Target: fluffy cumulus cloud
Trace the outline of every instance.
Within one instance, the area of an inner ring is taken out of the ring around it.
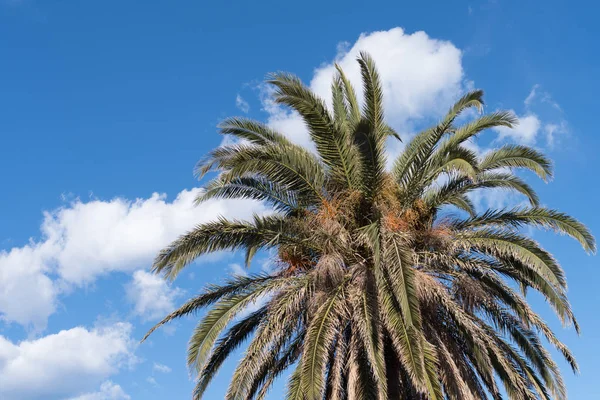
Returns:
[[[402,132],[410,131],[421,121],[428,121],[441,115],[463,90],[463,70],[461,62],[461,51],[450,42],[431,38],[424,31],[408,34],[401,28],[395,28],[391,30],[362,34],[354,44],[340,46],[338,53],[333,62],[323,65],[315,70],[309,86],[329,103],[331,81],[335,73],[335,63],[339,64],[358,90],[361,83],[359,66],[356,59],[361,51],[367,51],[375,60],[381,77],[384,94],[386,116],[392,125]],[[306,130],[299,116],[275,104],[266,95],[263,99],[264,108],[269,114],[268,124],[287,134],[298,143],[305,145],[309,142]],[[361,95],[359,89],[356,94]]]
[[[54,283],[46,274],[50,269],[46,261],[53,252],[52,245],[42,245],[33,243],[20,248],[15,248],[7,252],[0,252],[0,319],[7,321],[13,321],[23,325],[32,325],[38,328],[45,327],[47,317],[56,310],[56,298],[58,290]]]
[[[63,288],[80,286],[93,282],[97,277],[114,271],[131,272],[148,266],[158,251],[184,232],[190,230],[197,224],[223,216],[231,218],[249,218],[254,213],[264,212],[265,208],[258,202],[242,200],[211,200],[198,207],[193,204],[201,189],[181,191],[173,201],[167,201],[165,195],[153,194],[150,198],[133,200],[118,198],[107,201],[96,200],[84,202],[78,200],[51,212],[46,212],[41,228],[41,239],[30,243],[25,246],[0,253],[0,315],[3,320],[44,329],[47,318],[56,310],[57,297]],[[166,309],[172,299],[171,294],[164,288],[156,284],[153,288],[166,296],[156,307],[140,301],[136,303],[136,311],[143,310],[153,313]],[[134,277],[134,287],[151,283],[148,277],[140,273]]]
[[[133,275],[133,279],[127,287],[127,296],[134,305],[134,313],[146,321],[160,318],[171,311],[175,308],[174,301],[181,292],[178,288],[171,288],[162,277],[142,270],[138,270]]]
[[[118,323],[89,330],[82,327],[77,327],[33,340],[27,340],[16,344],[0,335],[0,397],[4,400],[20,400],[65,397],[80,393],[85,393],[94,388],[120,369],[135,361],[133,354],[134,342],[131,337],[131,325],[127,323]],[[100,392],[118,393],[118,389],[110,383],[102,386]],[[122,399],[128,397],[100,397],[90,394],[80,398],[87,399]]]
[[[96,392],[87,393],[70,399],[68,400],[129,400],[132,398],[125,393],[121,386],[110,381],[106,381],[100,386],[100,390]]]
[[[69,206],[47,214],[41,229],[47,240],[57,245],[56,259],[58,272],[63,279],[70,283],[80,284],[92,281],[96,276],[113,271],[131,271],[148,264],[160,249],[184,232],[189,230],[199,223],[212,220],[221,215],[242,218],[251,216],[253,211],[259,211],[260,207],[258,203],[238,200],[215,200],[206,202],[200,207],[194,206],[194,200],[202,189],[194,189],[181,191],[173,202],[167,202],[165,195],[153,194],[150,198],[131,201],[120,198],[108,201],[75,202]]]

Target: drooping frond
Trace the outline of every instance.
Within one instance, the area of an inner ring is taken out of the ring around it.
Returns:
[[[498,189],[515,191],[527,197],[532,206],[539,206],[539,199],[537,194],[532,187],[520,178],[512,174],[489,172],[485,173],[480,173],[475,181],[467,177],[453,177],[446,183],[438,187],[434,187],[425,192],[423,196],[424,201],[432,208],[439,207],[447,204],[451,204],[457,196],[467,195],[478,190],[489,189]]]
[[[249,344],[245,355],[240,362],[234,373],[226,398],[231,399],[243,398],[256,389],[266,380],[273,364],[277,362],[279,353],[284,349],[293,336],[295,327],[299,326],[299,317],[311,292],[311,279],[307,277],[299,277],[288,283],[288,285],[280,290],[277,295],[268,302],[268,313],[264,318],[254,338]]]
[[[199,295],[191,299],[176,310],[172,312],[164,318],[158,323],[143,337],[142,342],[146,340],[152,333],[161,326],[169,322],[200,310],[200,309],[213,304],[224,297],[239,294],[240,292],[247,291],[264,284],[275,277],[268,275],[256,275],[254,276],[237,276],[232,278],[224,285],[210,285]]]
[[[344,313],[343,301],[345,285],[343,281],[330,295],[328,300],[319,307],[315,314],[313,319],[308,327],[302,359],[300,379],[304,395],[307,400],[317,400],[321,398],[324,392],[325,374],[325,367],[327,350],[333,342],[335,335],[336,327]]]
[[[233,179],[227,182],[216,179],[207,184],[204,191],[197,196],[196,201],[197,205],[214,198],[221,199],[251,199],[265,202],[270,205],[277,211],[290,212],[306,205],[301,196],[289,188],[280,185],[262,177],[243,177]]]
[[[479,216],[475,216],[467,220],[461,221],[455,224],[455,229],[478,228],[478,227],[495,226],[502,227],[511,226],[517,228],[526,225],[544,228],[551,229],[570,236],[579,241],[585,250],[589,252],[595,252],[596,248],[595,239],[589,230],[581,223],[572,217],[557,211],[541,207],[527,208],[518,207],[510,210],[489,210]]]
[[[293,241],[292,237],[286,234],[286,218],[279,216],[271,216],[263,217],[255,216],[253,222],[230,221],[223,219],[213,222],[202,224],[175,241],[158,255],[153,265],[153,270],[158,273],[163,273],[168,279],[174,279],[182,268],[201,255],[221,250],[233,250],[241,248],[256,247],[263,248],[272,247],[287,240]]]
[[[370,368],[374,377],[379,383],[378,387],[372,390],[378,394],[378,398],[384,400],[387,393],[387,382],[383,349],[382,324],[379,320],[379,314],[377,301],[373,279],[369,279],[370,283],[363,293],[355,296],[355,304],[353,316],[355,331],[360,337],[364,344],[364,350]]]
[[[529,147],[518,145],[506,145],[490,152],[484,156],[480,163],[480,168],[483,172],[501,168],[522,168],[530,170],[537,174],[540,178],[546,181],[551,178],[553,173],[552,168],[552,163],[545,155],[534,149]]]
[[[266,308],[262,307],[237,323],[229,329],[225,335],[217,341],[214,351],[201,371],[194,391],[194,399],[200,399],[211,381],[216,374],[223,363],[232,352],[237,348],[255,331],[267,312]]]
[[[534,241],[516,233],[503,230],[498,230],[485,228],[480,230],[466,231],[462,232],[456,235],[455,246],[465,250],[475,251],[495,257],[505,257],[512,260],[516,260],[530,268],[542,277],[548,282],[558,288],[565,288],[566,284],[564,272],[550,253],[546,252]]]

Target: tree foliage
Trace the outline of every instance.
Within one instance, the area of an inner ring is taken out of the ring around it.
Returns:
[[[164,249],[154,261],[153,270],[172,280],[198,256],[215,251],[244,249],[248,264],[257,250],[275,250],[278,267],[270,274],[233,278],[224,285],[212,285],[161,321],[156,327],[205,307],[209,308],[189,341],[188,364],[198,378],[193,398],[200,398],[225,359],[244,342],[248,347],[229,384],[227,400],[263,399],[275,379],[289,371],[287,399],[380,399],[502,399],[505,392],[509,399],[567,399],[561,372],[540,340],[545,337],[577,372],[574,356],[527,303],[524,293],[528,288],[542,294],[565,325],[578,326],[566,296],[566,278],[555,257],[524,233],[523,227],[550,229],[576,239],[588,253],[596,251],[594,238],[583,224],[563,213],[540,206],[536,192],[514,172],[528,169],[545,181],[552,176],[551,161],[537,150],[524,146],[506,145],[481,156],[464,146],[467,141],[496,126],[512,127],[517,120],[509,111],[482,115],[463,125],[457,125],[459,115],[469,109],[483,110],[483,91],[476,90],[463,95],[437,125],[418,134],[407,143],[390,170],[386,169],[386,143],[395,133],[384,121],[382,86],[374,63],[366,53],[357,58],[362,72],[364,103],[359,106],[354,88],[339,67],[332,85],[332,109],[292,74],[274,74],[267,81],[275,87],[275,101],[296,111],[303,118],[316,149],[316,155],[290,141],[284,135],[258,122],[236,117],[221,123],[221,131],[240,140],[215,150],[198,164],[198,175],[219,171],[197,200],[199,204],[210,198],[241,198],[261,200],[274,207],[272,216],[256,216],[250,221],[220,220],[199,225]],[[477,212],[470,198],[475,190],[506,189],[525,196],[530,206]],[[240,313],[259,299],[267,299],[258,310],[240,317]]]

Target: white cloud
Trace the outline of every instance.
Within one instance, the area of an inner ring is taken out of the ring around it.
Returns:
[[[384,91],[384,99],[387,119],[394,127],[402,132],[410,131],[416,123],[441,116],[462,91],[463,81],[463,71],[461,63],[461,52],[452,43],[431,38],[424,32],[406,34],[402,28],[395,28],[391,30],[362,34],[353,45],[338,46],[338,54],[333,61],[339,64],[356,87],[358,95],[362,97],[360,71],[356,59],[360,51],[366,50],[375,60],[380,74]],[[269,114],[268,123],[302,145],[309,143],[307,132],[299,116],[273,103],[268,97],[268,91],[263,97],[263,107]],[[316,68],[309,86],[329,103],[331,80],[335,73],[334,62]]]
[[[546,134],[546,138],[547,144],[549,148],[554,148],[555,143],[557,135],[566,134],[569,132],[568,126],[565,120],[563,120],[558,123],[549,123],[544,126],[544,131]]]
[[[171,368],[166,365],[158,363],[155,362],[153,365],[153,371],[155,371],[163,373],[169,373],[171,372]]]
[[[246,269],[239,264],[235,263],[231,263],[233,264],[229,264],[229,266],[233,275],[238,276],[248,276],[248,273]]]
[[[525,106],[528,107],[532,104],[537,95],[537,89],[539,88],[539,84],[535,84],[532,88],[529,94],[524,101]]]
[[[125,393],[121,386],[110,381],[106,381],[100,386],[100,390],[98,392],[88,393],[75,397],[74,397],[69,400],[131,400],[131,397]]]
[[[174,302],[177,296],[181,294],[181,290],[177,288],[171,288],[162,277],[142,270],[138,270],[133,275],[132,281],[128,284],[126,289],[128,298],[134,305],[134,313],[139,316],[145,321],[147,321],[163,317],[175,308]]]
[[[250,109],[250,107],[248,103],[242,96],[238,94],[236,97],[236,102],[235,100],[236,107],[244,113],[248,113]]]
[[[471,192],[468,196],[474,204],[475,208],[478,212],[483,212],[489,209],[500,209],[517,206],[524,206],[528,205],[526,198],[516,193],[501,189],[496,188],[494,189],[482,189]]]
[[[26,326],[32,325],[38,331],[46,327],[46,318],[56,310],[56,297],[58,290],[51,279],[45,274],[50,268],[45,262],[46,257],[54,252],[51,245],[33,243],[20,248],[14,248],[7,252],[0,252],[0,319],[7,321],[13,321]]]
[[[220,215],[232,217],[247,217],[260,207],[257,202],[234,200],[211,200],[197,207],[192,204],[202,189],[193,189],[181,191],[173,202],[167,202],[165,195],[154,194],[149,198],[132,201],[120,198],[109,201],[76,202],[67,207],[47,214],[41,229],[48,240],[61,246],[56,256],[60,276],[68,282],[80,284],[94,280],[96,276],[113,271],[130,271],[149,264],[159,250],[184,232],[193,228],[196,224],[212,220]]]
[[[494,128],[499,134],[498,139],[502,140],[506,138],[512,139],[516,142],[524,144],[535,144],[536,138],[541,126],[541,122],[537,115],[533,114],[527,114],[529,115],[522,116],[518,118],[518,124],[512,128],[504,127],[498,127]]]
[[[562,112],[562,108],[561,107],[552,97],[549,93],[545,92],[541,98],[541,102],[544,103],[548,104],[557,111]]]
[[[554,99],[549,92],[542,89],[540,84],[535,84],[524,102],[529,114],[533,115],[538,119],[539,123],[538,130],[543,124],[543,131],[546,137],[546,144],[550,149],[554,148],[555,142],[557,135],[565,134],[569,133],[568,124],[564,117],[564,113],[561,106]],[[536,113],[531,112],[532,108],[536,110]],[[541,119],[538,115],[542,115]]]
[[[149,383],[154,386],[158,386],[158,384],[154,377],[149,376],[149,377],[146,378],[146,381]]]
[[[42,237],[22,247],[0,252],[0,316],[5,321],[34,326],[38,330],[43,329],[48,318],[56,309],[57,297],[64,288],[89,284],[99,276],[115,271],[130,272],[149,266],[157,252],[173,240],[199,223],[210,221],[219,216],[234,218],[249,218],[255,212],[262,213],[267,209],[258,202],[247,200],[210,200],[198,207],[194,206],[194,200],[202,189],[193,189],[181,191],[173,201],[168,202],[165,195],[155,194],[146,199],[130,200],[119,198],[107,201],[95,200],[87,202],[76,200],[65,206],[45,214],[41,227]]]
[[[135,361],[133,354],[134,342],[131,337],[131,325],[127,323],[116,323],[109,326],[96,328],[89,330],[82,327],[78,327],[36,339],[14,343],[0,335],[0,398],[7,400],[43,399],[54,397],[66,397],[90,390],[123,367]],[[104,389],[115,389],[111,385]]]

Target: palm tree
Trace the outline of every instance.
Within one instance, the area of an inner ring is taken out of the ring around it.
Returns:
[[[479,89],[466,94],[454,104],[439,124],[416,135],[387,170],[385,142],[396,134],[384,121],[381,83],[372,59],[365,53],[358,58],[364,89],[364,104],[360,107],[355,91],[339,66],[333,82],[331,110],[295,76],[277,72],[268,81],[275,89],[275,101],[296,111],[304,120],[317,152],[300,147],[264,124],[243,118],[226,119],[220,127],[222,133],[236,137],[239,142],[214,149],[197,167],[200,177],[210,171],[220,172],[197,198],[198,203],[215,198],[257,199],[272,205],[274,213],[245,221],[224,219],[202,224],[173,242],[158,255],[152,269],[171,280],[200,255],[216,251],[244,249],[247,265],[258,250],[271,250],[276,256],[274,272],[233,277],[223,285],[211,285],[161,321],[147,335],[169,321],[209,307],[190,338],[187,363],[197,376],[194,398],[200,398],[226,358],[243,343],[248,346],[231,379],[226,399],[263,399],[276,378],[289,373],[286,399],[503,399],[566,399],[566,391],[560,370],[541,341],[542,336],[561,353],[575,372],[578,367],[572,354],[524,299],[527,288],[541,293],[564,324],[579,329],[566,295],[565,274],[553,256],[525,234],[522,227],[549,228],[577,239],[587,252],[595,252],[595,240],[585,226],[566,214],[540,206],[536,192],[513,171],[528,169],[545,181],[552,177],[551,160],[533,148],[509,144],[480,156],[463,144],[490,127],[512,127],[517,121],[510,112],[494,112],[457,127],[457,117],[469,107],[481,111],[483,93]],[[527,197],[528,206],[477,213],[469,195],[476,190],[509,189]],[[256,311],[241,313],[256,302],[261,305]]]

